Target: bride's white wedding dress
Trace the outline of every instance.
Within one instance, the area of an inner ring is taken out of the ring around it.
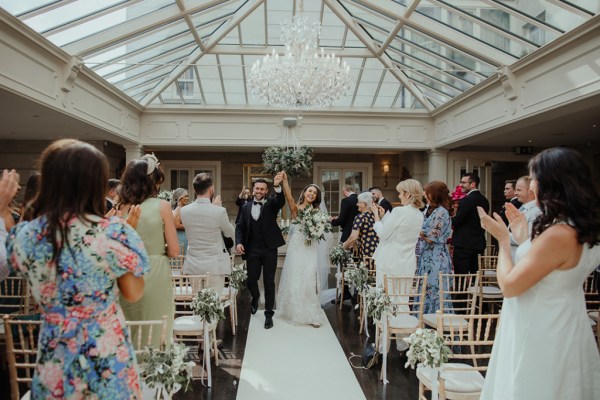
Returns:
[[[319,286],[318,261],[318,240],[312,240],[311,245],[307,247],[302,231],[290,231],[286,257],[284,263],[276,300],[278,317],[296,325],[321,325],[326,317],[321,307],[318,290]]]

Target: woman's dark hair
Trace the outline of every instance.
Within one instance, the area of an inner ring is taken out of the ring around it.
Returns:
[[[579,243],[593,245],[600,243],[600,194],[592,179],[591,169],[581,154],[574,150],[566,148],[552,148],[543,151],[530,160],[529,166],[531,177],[537,181],[537,200],[542,213],[534,222],[533,227],[532,238],[539,235],[557,221],[564,221],[575,228]]]
[[[316,189],[317,193],[315,200],[311,203],[313,208],[318,208],[320,207],[321,199],[322,197],[320,188],[317,185],[313,184],[308,184],[302,191],[298,199],[298,200],[297,204],[301,204],[304,200],[304,195],[308,188],[313,187]]]
[[[435,207],[441,206],[450,211],[451,209],[451,198],[449,194],[450,193],[449,189],[445,183],[441,181],[432,181],[425,185],[424,190],[432,206]]]
[[[108,162],[104,154],[91,145],[74,139],[63,139],[54,142],[43,151],[40,158],[41,181],[38,195],[32,203],[32,209],[33,219],[43,215],[47,218],[47,229],[44,233],[53,246],[53,260],[57,260],[64,246],[63,241],[68,239],[68,227],[65,223],[74,217],[90,222],[89,215],[103,216],[105,209],[105,196],[107,191],[108,171]]]
[[[137,159],[128,163],[121,178],[122,185],[119,194],[121,203],[133,205],[141,204],[145,200],[158,194],[158,190],[164,179],[164,174],[157,165],[150,174],[147,174],[148,166],[148,162],[143,159]]]
[[[23,212],[21,216],[21,221],[28,221],[32,219],[33,215],[33,204],[38,194],[40,188],[41,176],[40,172],[35,172],[31,174],[26,184],[23,201]]]

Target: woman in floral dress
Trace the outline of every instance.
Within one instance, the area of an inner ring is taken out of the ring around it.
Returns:
[[[36,367],[31,388],[32,399],[80,399],[84,398],[113,399],[141,399],[137,365],[124,317],[118,302],[119,290],[126,299],[135,301],[142,296],[144,284],[142,276],[147,270],[149,261],[141,239],[131,227],[120,218],[103,219],[108,178],[108,164],[104,155],[90,144],[68,139],[54,142],[41,155],[42,178],[40,192],[33,204],[33,220],[19,224],[12,230],[7,242],[10,267],[26,277],[37,303],[42,309],[42,323]]]
[[[451,204],[451,199],[449,195],[449,190],[446,184],[440,181],[434,181],[427,184],[424,189],[428,205],[425,211],[425,216],[419,242],[420,253],[418,259],[417,276],[428,275],[426,294],[424,301],[424,313],[434,313],[440,309],[439,286],[439,273],[452,273],[452,266],[447,241],[451,234],[452,226],[449,211]],[[445,300],[444,310],[449,312],[452,308],[451,303]]]

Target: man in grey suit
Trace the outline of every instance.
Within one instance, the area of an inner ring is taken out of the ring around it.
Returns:
[[[224,245],[223,236],[233,238],[235,233],[234,227],[230,222],[225,208],[221,206],[220,195],[211,204],[211,199],[214,195],[214,183],[211,173],[200,173],[194,178],[193,185],[197,197],[196,201],[186,206],[181,209],[181,219],[186,232],[188,243],[188,248],[183,267],[183,273],[193,275],[211,274],[210,286],[217,290],[221,290],[224,285],[224,275],[231,272],[230,256]]]

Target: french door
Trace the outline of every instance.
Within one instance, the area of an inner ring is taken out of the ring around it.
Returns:
[[[313,174],[317,183],[322,190],[323,199],[329,213],[333,215],[339,214],[340,207],[340,203],[343,198],[343,189],[344,185],[351,185],[354,191],[358,194],[366,190],[371,186],[372,180],[372,163],[346,163],[324,162],[315,162],[313,168]]]
[[[165,173],[165,181],[163,185],[165,190],[173,190],[179,188],[184,188],[189,191],[190,201],[195,201],[195,196],[192,183],[197,174],[205,172],[212,174],[215,185],[215,195],[220,194],[221,190],[221,161],[171,161],[167,160],[162,162]]]

